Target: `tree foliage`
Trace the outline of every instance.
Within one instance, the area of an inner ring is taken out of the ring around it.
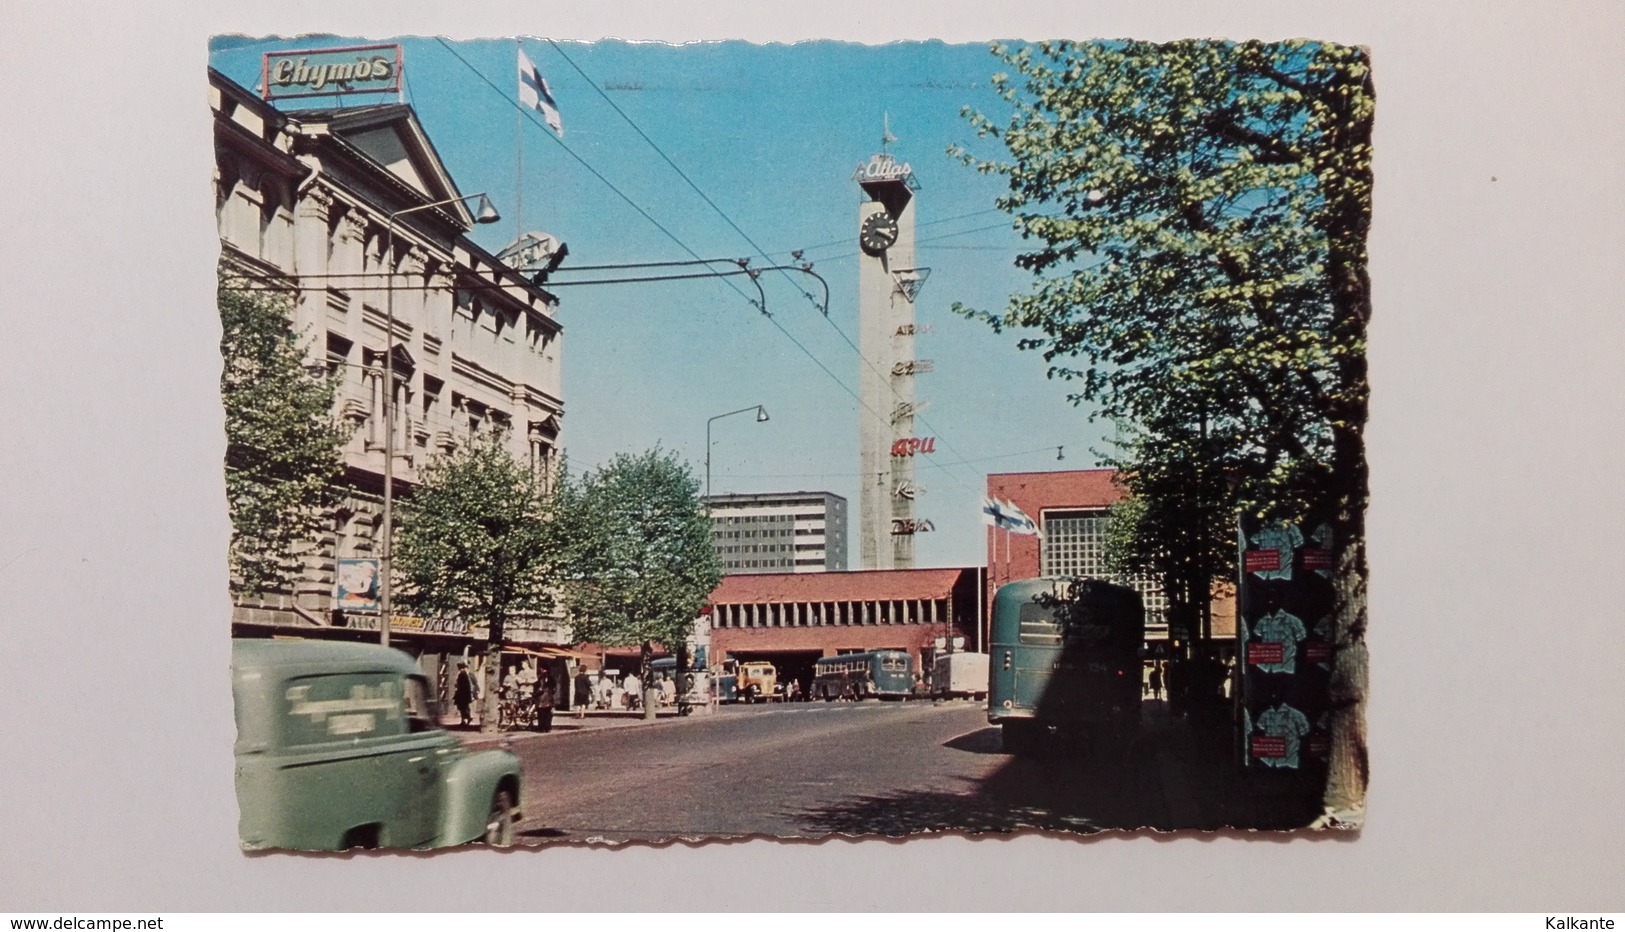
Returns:
[[[699,497],[699,485],[688,466],[674,454],[656,449],[638,455],[620,454],[609,464],[565,484],[560,505],[568,525],[570,571],[565,587],[576,639],[614,646],[642,646],[646,665],[656,644],[676,652],[687,638],[698,615],[722,577],[712,544],[710,519]]]
[[[1151,429],[1204,424],[1209,444],[1222,451],[1239,501],[1300,506],[1336,486],[1340,494],[1363,495],[1363,476],[1335,475],[1334,462],[1357,454],[1366,409],[1365,328],[1369,305],[1364,242],[1369,222],[1372,95],[1365,52],[1326,44],[1187,42],[1043,43],[1035,47],[993,49],[1019,75],[995,74],[994,85],[1014,109],[1003,128],[979,112],[966,113],[980,135],[999,138],[1013,158],[981,161],[960,148],[954,151],[981,172],[1006,176],[1010,190],[997,201],[1036,248],[1016,260],[1038,280],[999,314],[955,307],[994,326],[1038,329],[1020,345],[1042,351],[1051,376],[1077,383],[1072,400],[1092,402],[1098,415]]]
[[[543,477],[514,459],[497,435],[477,439],[456,452],[433,459],[420,474],[418,485],[403,503],[396,533],[396,572],[406,581],[405,602],[426,614],[455,617],[490,626],[490,643],[500,645],[507,622],[516,617],[552,611],[561,564],[553,502]]]
[[[302,570],[301,547],[321,537],[333,498],[332,484],[342,470],[341,448],[345,439],[332,414],[336,386],[332,381],[308,375],[291,319],[291,304],[285,296],[248,290],[241,281],[222,274],[216,294],[222,327],[221,351],[223,359],[221,388],[227,438],[226,487],[233,532],[230,558],[233,591],[243,595],[288,588]]]
[[[481,722],[483,732],[498,729],[500,654],[508,623],[516,618],[552,612],[563,563],[555,502],[544,477],[513,458],[498,435],[486,435],[455,452],[433,459],[420,475],[417,487],[403,504],[400,522],[396,529],[395,570],[407,582],[404,601],[425,614],[459,618],[488,627]]]
[[[1368,56],[1360,49],[1313,42],[1249,43],[1185,41],[1164,45],[1136,42],[994,46],[994,54],[1013,72],[994,75],[993,84],[1012,110],[1006,123],[966,109],[979,136],[998,139],[1009,158],[978,158],[961,146],[949,150],[979,171],[1007,178],[1009,190],[997,200],[1033,248],[1016,259],[1036,280],[998,313],[955,305],[956,311],[995,327],[1034,329],[1019,345],[1043,352],[1051,376],[1074,384],[1070,398],[1129,428],[1113,457],[1138,503],[1119,512],[1118,561],[1161,572],[1172,597],[1205,600],[1208,581],[1226,569],[1235,509],[1295,521],[1313,507],[1332,507],[1339,546],[1339,647],[1358,647],[1365,623],[1364,516],[1367,478],[1362,437],[1367,415],[1366,327],[1370,309],[1365,243],[1370,221],[1373,97]],[[1343,679],[1356,705],[1363,675],[1352,673]],[[1363,655],[1346,649],[1337,662]]]

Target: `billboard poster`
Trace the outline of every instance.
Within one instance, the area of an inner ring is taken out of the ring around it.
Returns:
[[[1239,519],[1240,573],[1237,634],[1241,679],[1241,759],[1246,767],[1262,772],[1296,772],[1307,776],[1323,772],[1330,746],[1328,692],[1333,656],[1333,573],[1335,550],[1330,520],[1318,515],[1298,524],[1266,523],[1245,515]]]
[[[379,612],[379,560],[374,558],[341,558],[336,561],[334,608],[347,612]]]

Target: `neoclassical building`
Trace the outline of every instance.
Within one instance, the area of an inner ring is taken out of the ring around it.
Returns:
[[[379,556],[385,447],[392,444],[395,497],[409,496],[421,468],[434,454],[452,451],[481,434],[499,434],[517,458],[550,477],[557,461],[561,418],[561,337],[557,299],[467,238],[475,218],[409,104],[282,112],[211,68],[209,76],[216,148],[216,193],[222,272],[249,287],[280,291],[292,300],[294,322],[311,369],[323,368],[340,382],[336,413],[350,435],[344,450],[343,497],[324,540],[309,542],[305,574],[291,590],[236,605],[232,626],[238,634],[298,633],[305,636],[364,637],[378,629],[377,613],[335,610],[335,575],[340,560]],[[391,643],[423,656],[480,648],[485,636],[454,621],[395,618]],[[510,640],[541,646],[561,644],[568,637],[557,619],[536,619],[509,630]],[[385,392],[392,394],[393,423],[385,422]]]

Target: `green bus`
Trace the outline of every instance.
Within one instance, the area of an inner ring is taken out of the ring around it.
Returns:
[[[877,650],[822,657],[815,662],[815,675],[810,698],[830,701],[843,698],[859,700],[871,697],[883,699],[905,699],[911,695],[913,687],[913,666],[911,654],[902,650]]]
[[[1144,608],[1136,590],[1089,578],[1047,577],[1013,582],[999,587],[993,601],[990,637],[988,720],[1001,728],[1005,749],[1017,754],[1033,750],[1053,731],[1120,739],[1138,730],[1141,698],[1141,660],[1144,644]]]

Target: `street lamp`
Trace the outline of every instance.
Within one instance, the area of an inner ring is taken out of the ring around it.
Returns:
[[[474,223],[485,224],[497,222],[500,217],[485,192],[451,198],[414,206],[390,213],[387,218],[383,256],[387,277],[386,302],[386,332],[383,374],[384,383],[383,414],[385,429],[382,545],[380,564],[380,645],[389,646],[392,608],[392,580],[393,536],[392,509],[394,468],[393,463],[395,430],[393,368],[394,326],[393,303],[396,273],[393,254],[393,229],[397,218],[414,212],[479,198],[474,217]]]
[[[755,410],[757,422],[767,422],[770,418],[762,405],[754,405],[710,417],[707,422],[706,447],[706,497],[709,498],[711,494],[711,424],[716,420],[726,417]]]

